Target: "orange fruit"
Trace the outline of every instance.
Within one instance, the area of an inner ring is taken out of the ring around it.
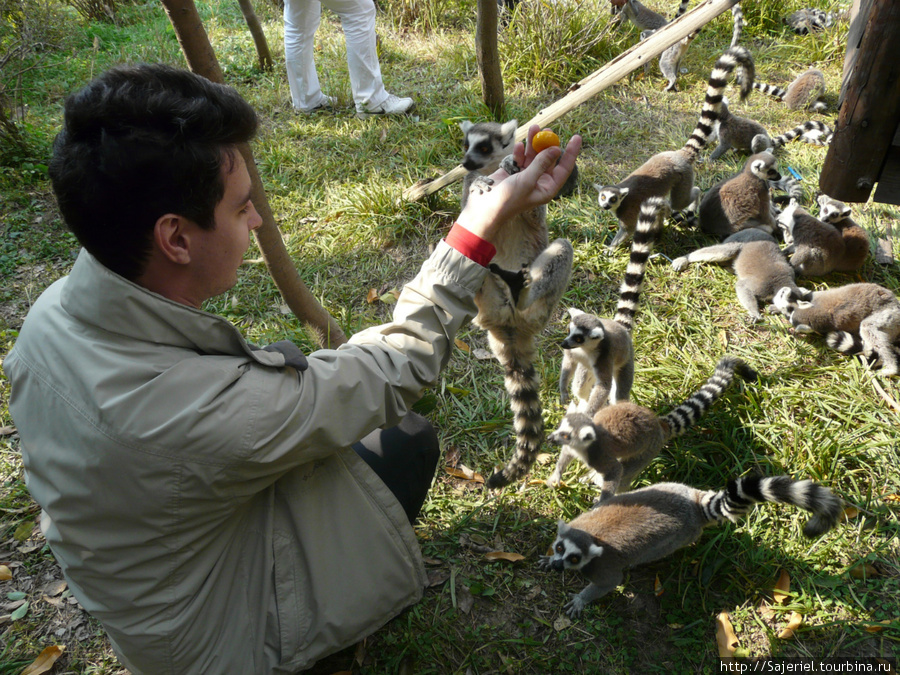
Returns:
[[[557,134],[548,129],[537,132],[532,139],[532,148],[538,153],[547,148],[553,146],[560,147],[560,140]]]

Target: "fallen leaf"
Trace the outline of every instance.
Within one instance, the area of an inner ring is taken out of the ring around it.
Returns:
[[[738,640],[735,634],[727,612],[721,612],[716,619],[716,639],[718,648],[719,658],[732,657],[738,646]]]
[[[387,292],[379,296],[380,301],[385,304],[395,304],[399,296],[399,291],[395,289],[392,289]]]
[[[23,592],[19,591],[15,591],[7,593],[7,599],[13,601],[22,600],[26,598],[27,594]]]
[[[489,351],[482,348],[476,348],[472,353],[474,357],[478,360],[490,360],[494,358],[493,354]]]
[[[459,464],[461,457],[461,452],[459,448],[455,446],[450,446],[445,453],[445,465],[449,466],[454,467]]]
[[[572,621],[565,615],[560,615],[553,623],[553,628],[558,632],[567,628],[572,625]]]
[[[883,631],[886,625],[892,624],[896,620],[887,619],[881,621],[877,624],[866,626],[865,629],[868,632],[873,633],[877,633]]]
[[[463,585],[457,588],[457,606],[459,610],[465,614],[468,614],[471,610],[474,604],[474,596],[468,587]]]
[[[5,565],[0,565],[0,581],[4,581],[12,579],[12,573],[9,567]]]
[[[797,612],[793,612],[787,625],[778,635],[778,638],[784,640],[791,639],[794,635],[795,631],[803,624],[803,616]]]
[[[13,536],[17,542],[23,542],[29,539],[34,528],[34,522],[30,520],[26,520],[21,522],[16,528]]]
[[[849,575],[854,578],[863,580],[873,576],[877,576],[878,574],[877,569],[869,563],[864,563],[862,564],[856,565],[849,570]]]
[[[427,570],[427,587],[433,587],[441,585],[447,581],[451,575],[451,571],[445,568],[441,568],[439,569],[433,569]]]
[[[15,621],[23,618],[28,612],[29,606],[29,602],[23,602],[23,604],[10,614],[10,620]]]
[[[466,389],[452,386],[447,384],[446,390],[451,393],[460,396],[465,396],[471,394],[471,390]]]
[[[536,457],[535,461],[540,464],[545,464],[554,459],[555,455],[551,453],[539,453]]]
[[[512,552],[495,551],[485,554],[485,557],[490,560],[502,560],[510,562],[517,562],[524,559],[524,556],[520,554]]]
[[[858,508],[854,506],[847,506],[842,513],[842,520],[846,521],[857,517],[860,512]]]
[[[470,348],[467,343],[457,338],[454,342],[457,348],[465,352],[470,352]]]
[[[727,334],[722,330],[719,334],[719,339],[722,344],[724,350],[727,351],[729,347],[728,338]]]
[[[67,582],[64,580],[56,580],[49,583],[43,590],[44,594],[52,597],[58,595],[64,591],[67,587]]]
[[[370,288],[367,294],[366,299],[367,304],[371,304],[378,300],[379,295],[375,288]]]
[[[21,672],[20,675],[40,675],[49,671],[61,655],[65,649],[65,645],[53,645],[45,648],[36,659]]]
[[[893,502],[900,502],[900,495],[892,494],[888,495],[883,495],[882,498],[884,501]]]
[[[665,591],[664,587],[660,581],[659,577],[660,576],[656,575],[654,586],[654,592],[657,597],[661,596]]]
[[[773,599],[776,604],[782,604],[788,596],[790,589],[790,577],[788,571],[784,569],[781,572],[778,580],[773,591]]]
[[[0,429],[0,436],[4,436],[11,435],[16,433],[16,428],[12,426],[2,426]]]
[[[766,620],[770,620],[774,619],[775,615],[775,611],[764,598],[760,603],[759,608],[759,612],[761,617]]]
[[[484,483],[484,479],[483,476],[463,465],[459,465],[458,467],[445,467],[445,471],[452,476],[474,482],[480,483]]]

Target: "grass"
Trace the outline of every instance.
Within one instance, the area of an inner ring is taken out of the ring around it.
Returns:
[[[742,649],[751,656],[895,656],[899,639],[898,414],[874,387],[900,400],[898,381],[884,381],[856,361],[827,350],[821,339],[797,337],[775,316],[751,325],[737,302],[730,273],[713,266],[693,266],[679,275],[659,256],[651,264],[634,331],[638,366],[633,399],[665,414],[697,388],[726,351],[747,359],[761,374],[758,384],[732,388],[693,430],[671,442],[635,482],[641,486],[668,479],[716,489],[731,477],[755,470],[819,479],[860,510],[858,515],[815,542],[800,537],[802,515],[787,507],[763,506],[739,524],[710,528],[698,543],[656,563],[632,570],[624,585],[571,622],[560,611],[568,595],[584,586],[580,578],[541,573],[534,563],[553,539],[557,518],[570,519],[592,504],[593,491],[575,479],[584,470],[573,463],[559,491],[543,486],[555,459],[549,449],[523,488],[488,494],[477,484],[440,470],[417,530],[434,584],[422,600],[322,672],[353,668],[362,673],[709,673],[716,666],[715,616],[729,611]],[[318,35],[317,59],[323,84],[343,107],[336,113],[305,117],[291,113],[281,54],[281,20],[273,5],[256,3],[279,70],[262,73],[236,3],[212,0],[197,4],[227,79],[259,110],[264,125],[253,147],[273,211],[306,283],[349,334],[387,319],[391,306],[365,298],[402,285],[451,223],[458,207],[458,185],[413,205],[398,198],[418,178],[435,177],[454,167],[461,156],[459,120],[485,120],[473,44],[473,0],[384,1],[379,26],[382,68],[389,90],[418,99],[410,118],[354,120],[342,38],[337,20],[327,13]],[[562,417],[556,388],[567,305],[611,317],[628,254],[604,249],[615,229],[614,217],[598,209],[592,183],[617,182],[653,152],[682,146],[695,123],[710,66],[731,38],[731,21],[726,13],[701,33],[682,62],[681,93],[667,94],[655,65],[620,82],[552,125],[561,136],[584,135],[580,190],[549,209],[551,236],[567,236],[576,247],[576,269],[561,308],[539,340],[547,426]],[[183,63],[176,40],[157,2],[127,6],[122,27],[82,23],[70,13],[65,45],[39,55],[44,66],[27,71],[20,84],[32,154],[7,159],[0,172],[0,358],[10,349],[30,303],[73,264],[76,247],[54,208],[45,169],[51,139],[59,128],[62,99],[92,75],[124,59]],[[23,486],[17,436],[8,429],[0,437],[0,562],[14,562],[14,580],[0,583],[0,593],[27,589],[30,609],[23,619],[0,618],[0,672],[14,672],[52,641],[68,646],[54,672],[108,675],[121,672],[97,623],[59,624],[59,610],[39,596],[43,577],[59,573],[36,528],[38,512]],[[557,42],[586,24],[604,31],[609,7],[585,2],[580,15],[566,3],[545,3],[562,16],[551,22],[523,3],[501,40],[508,115],[522,122],[559,97],[562,90],[638,39],[634,27],[612,30],[584,52]],[[474,356],[487,345],[480,331],[468,326],[439,384],[420,404],[439,429],[446,456],[485,475],[511,452],[510,415],[497,363]],[[836,103],[846,22],[820,35],[794,36],[778,19],[805,4],[799,0],[762,0],[744,8],[747,24],[742,42],[753,51],[760,79],[781,85],[812,64],[826,72],[831,106]],[[312,338],[287,314],[254,246],[235,288],[208,303],[259,343],[288,337],[312,351]],[[779,133],[808,118],[758,94],[741,104],[731,93],[733,110]],[[825,150],[794,143],[779,153],[780,163],[800,171],[811,205]],[[898,268],[870,262],[858,273],[808,281],[815,289],[868,279],[900,292]],[[656,249],[670,259],[711,242],[691,229],[670,226]],[[898,222],[895,208],[873,203],[853,206],[855,217],[876,238]],[[742,157],[697,166],[697,183],[704,189],[742,167]],[[760,609],[783,568],[791,575],[791,596],[769,619]],[[804,625],[791,641],[776,637],[794,610],[804,615]],[[0,377],[0,427],[11,427],[8,381]],[[524,555],[517,563],[485,559],[484,547]]]

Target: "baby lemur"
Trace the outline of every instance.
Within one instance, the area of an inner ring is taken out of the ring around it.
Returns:
[[[697,541],[706,527],[727,520],[735,523],[758,503],[769,502],[791,504],[814,514],[803,527],[803,534],[810,538],[820,536],[836,526],[842,514],[844,503],[827,488],[809,480],[796,481],[786,476],[747,476],[730,481],[722,491],[702,490],[679,483],[660,483],[615,496],[577,517],[568,524],[560,520],[550,554],[540,558],[537,565],[544,570],[572,570],[580,572],[590,582],[581,592],[572,596],[563,609],[570,617],[577,618],[588,604],[604,596],[622,583],[626,569],[663,558]]]
[[[828,126],[818,120],[810,120],[784,133],[772,138],[764,127],[752,119],[732,114],[727,105],[727,101],[723,101],[717,126],[718,145],[708,159],[715,160],[725,154],[728,150],[733,149],[744,154],[754,154],[766,151],[772,151],[795,139],[808,143],[825,146],[830,140],[832,131]]]
[[[563,405],[567,405],[570,382],[573,399],[569,407],[592,415],[609,400],[613,402],[627,400],[633,383],[634,371],[634,353],[632,339],[634,320],[648,260],[654,244],[662,229],[662,223],[668,213],[668,203],[664,198],[653,197],[644,202],[633,239],[629,263],[621,286],[617,310],[612,320],[601,318],[574,308],[567,310],[570,316],[569,333],[562,343],[563,356],[559,382],[560,397]]]
[[[753,319],[758,321],[763,318],[758,305],[772,299],[776,292],[784,286],[799,291],[795,281],[795,273],[772,235],[760,229],[750,228],[739,232],[725,239],[722,243],[702,248],[673,260],[673,268],[680,272],[690,263],[704,262],[731,263],[731,269],[736,276],[735,290],[739,301]]]
[[[626,401],[599,409],[592,417],[580,412],[569,413],[563,419],[558,429],[548,436],[548,441],[562,446],[557,464],[547,483],[554,486],[559,484],[562,474],[573,459],[578,457],[593,470],[593,480],[601,489],[599,501],[604,501],[618,492],[626,491],[637,474],[646,467],[670,439],[682,434],[704,416],[712,404],[723,395],[737,373],[744,381],[755,381],[757,376],[754,370],[737,358],[726,356],[719,361],[713,374],[701,388],[667,415],[661,417],[648,408]]]
[[[821,194],[818,199],[822,220],[812,216],[793,199],[777,218],[777,223],[782,230],[785,243],[789,245],[784,252],[790,256],[790,263],[798,273],[807,276],[823,276],[833,271],[852,272],[862,267],[869,254],[869,239],[866,231],[852,220],[849,208],[844,203]]]
[[[662,152],[653,156],[621,182],[615,185],[594,185],[598,190],[598,201],[601,208],[615,212],[618,219],[618,232],[608,246],[615,247],[621,244],[634,232],[641,204],[649,197],[664,197],[669,199],[672,211],[680,211],[699,200],[701,190],[694,186],[694,175],[693,164],[711,135],[713,126],[718,116],[728,75],[738,65],[743,71],[741,95],[742,100],[750,93],[754,72],[754,65],[749,52],[740,46],[729,49],[718,58],[710,76],[703,108],[697,124],[686,144],[679,150]]]
[[[488,333],[489,346],[505,370],[505,384],[514,418],[516,450],[506,466],[492,475],[486,483],[489,488],[499,488],[525,475],[530,469],[543,441],[544,428],[539,390],[539,377],[534,365],[536,353],[535,337],[547,324],[568,284],[573,260],[573,248],[569,241],[561,238],[549,243],[545,205],[517,216],[502,228],[495,242],[496,252],[488,275],[474,300],[479,310],[473,322]],[[465,206],[470,189],[479,189],[484,176],[501,166],[511,174],[519,170],[512,158],[517,121],[512,120],[504,124],[463,122],[465,154],[463,164],[470,172],[464,180],[461,208]]]
[[[776,158],[768,151],[749,156],[741,172],[715,185],[704,194],[698,209],[699,224],[702,231],[720,238],[727,237],[743,229],[750,228],[760,228],[772,233],[775,229],[775,221],[769,187],[769,181],[780,181],[782,175],[776,170]]]
[[[859,337],[863,354],[873,360],[881,360],[881,375],[892,376],[900,374],[900,362],[895,344],[900,340],[900,300],[889,290],[874,283],[853,283],[845,286],[812,292],[802,289],[797,290],[786,287],[779,290],[773,298],[773,306],[788,318],[793,328],[799,332],[825,334],[830,345],[836,347],[843,333]]]

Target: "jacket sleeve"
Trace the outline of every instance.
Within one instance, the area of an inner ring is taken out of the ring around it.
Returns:
[[[336,350],[321,350],[309,355],[307,370],[297,373],[291,369],[273,369],[252,364],[241,386],[250,408],[243,417],[250,427],[243,432],[244,472],[255,468],[263,474],[285,470],[345,448],[376,428],[397,424],[427,387],[433,386],[449,359],[456,332],[477,313],[473,298],[488,272],[442,241],[417,275],[401,292],[390,323],[365,329]]]

